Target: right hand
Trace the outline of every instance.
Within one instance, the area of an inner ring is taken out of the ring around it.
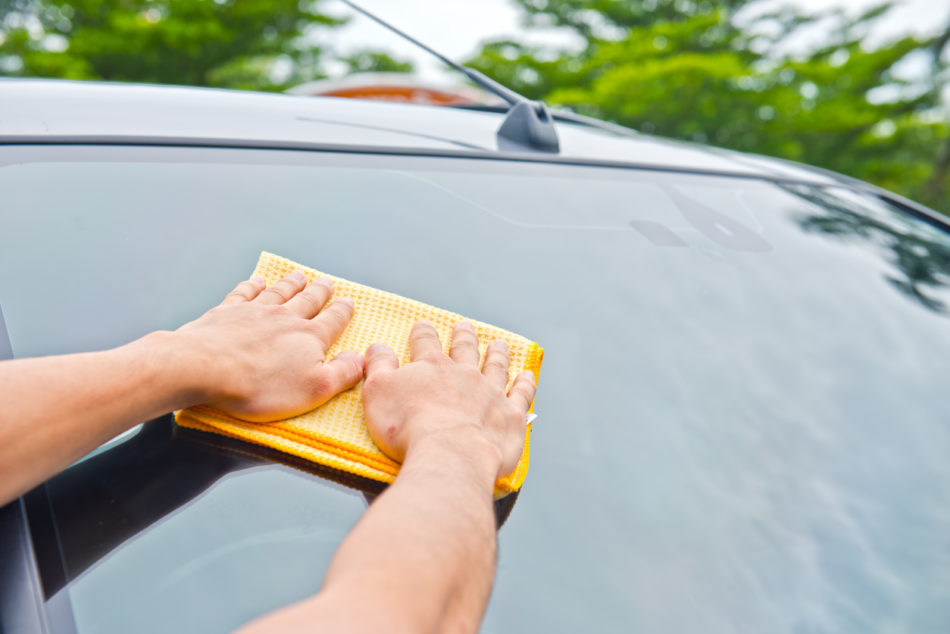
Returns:
[[[523,449],[527,413],[535,395],[534,375],[528,370],[519,374],[507,395],[505,389],[508,381],[509,353],[504,341],[495,341],[487,348],[483,370],[479,370],[478,340],[470,323],[462,321],[454,327],[450,356],[444,355],[436,329],[428,322],[420,321],[414,325],[410,336],[411,362],[400,368],[395,353],[385,344],[373,344],[366,353],[366,377],[363,387],[364,412],[370,435],[383,452],[401,463],[414,447],[433,443],[469,454],[485,456],[496,470],[498,478],[510,474],[517,465]]]
[[[243,420],[261,422],[280,420],[314,409],[340,392],[357,384],[363,376],[363,356],[355,351],[342,351],[331,360],[326,359],[327,351],[348,325],[354,311],[353,301],[343,297],[327,304],[333,292],[333,284],[326,277],[309,284],[302,272],[296,271],[265,289],[264,279],[257,278],[241,283],[216,307],[170,334],[178,346],[177,358],[182,360],[182,371],[191,374],[190,384],[202,386],[192,404],[205,403]]]

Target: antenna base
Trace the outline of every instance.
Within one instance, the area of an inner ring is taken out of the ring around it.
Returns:
[[[546,105],[540,102],[524,100],[514,104],[509,110],[503,123],[497,132],[498,145],[500,150],[522,150],[527,149],[552,153],[559,153],[559,141],[552,117]]]

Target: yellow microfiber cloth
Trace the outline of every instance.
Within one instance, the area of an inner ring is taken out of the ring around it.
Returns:
[[[226,435],[272,448],[345,472],[387,483],[394,481],[400,465],[380,451],[370,437],[364,421],[361,394],[362,383],[309,412],[273,423],[251,423],[239,420],[207,406],[194,407],[177,412],[176,421],[181,426]],[[465,318],[457,314],[387,292],[325,274],[270,253],[263,252],[252,276],[262,276],[269,286],[295,270],[302,270],[310,281],[325,276],[334,282],[336,297],[350,297],[355,303],[355,315],[343,334],[328,351],[328,359],[343,350],[352,349],[363,352],[374,342],[386,343],[395,351],[401,365],[409,362],[409,334],[413,324],[422,318],[430,321],[438,331],[446,353],[454,325]],[[469,320],[473,324],[482,357],[488,344],[497,339],[504,340],[510,347],[509,389],[515,376],[523,370],[531,370],[537,380],[544,351],[538,344],[518,335],[485,323]],[[530,424],[528,424],[523,452],[515,471],[495,483],[495,498],[502,497],[520,488],[528,471]]]

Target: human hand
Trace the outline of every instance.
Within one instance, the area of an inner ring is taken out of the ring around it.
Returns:
[[[218,306],[172,333],[180,357],[189,360],[182,371],[192,372],[191,383],[200,387],[196,402],[208,404],[240,419],[255,422],[275,421],[309,411],[362,380],[363,355],[351,350],[342,352],[326,363],[326,352],[347,326],[354,312],[352,299],[341,298],[325,306],[333,291],[332,283],[324,277],[308,285],[302,272],[296,271],[268,288],[260,277],[241,283]]]
[[[505,389],[508,381],[509,355],[507,345],[502,341],[493,342],[486,352],[483,370],[479,371],[478,341],[470,322],[461,322],[454,327],[450,356],[444,355],[437,332],[429,322],[417,322],[410,335],[411,363],[400,368],[395,353],[385,344],[373,344],[367,352],[366,379],[363,388],[364,412],[370,435],[383,452],[401,463],[416,447],[431,443],[458,449],[468,454],[482,450],[497,469],[497,477],[506,476],[514,470],[521,455],[525,436],[526,416],[535,395],[534,375],[529,371],[519,374],[507,395]]]

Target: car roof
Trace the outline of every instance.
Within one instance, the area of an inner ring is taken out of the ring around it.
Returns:
[[[641,134],[626,128],[570,114],[555,116],[561,148],[556,156],[530,151],[499,150],[496,132],[506,116],[501,112],[325,97],[315,97],[191,87],[33,79],[8,79],[0,81],[0,143],[32,142],[137,141],[194,144],[338,148],[517,158],[575,163],[618,164],[668,170],[708,172],[829,184],[846,182],[846,178],[799,164]]]

